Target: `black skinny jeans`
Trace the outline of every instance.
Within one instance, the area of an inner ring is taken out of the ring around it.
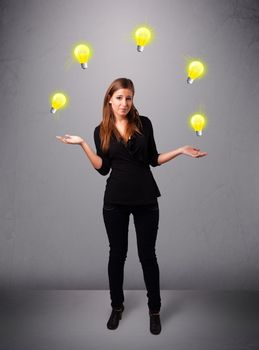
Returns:
[[[149,310],[152,312],[159,312],[161,305],[159,278],[159,269],[155,252],[155,246],[157,235],[159,219],[159,210],[158,203],[153,204],[133,206],[122,205],[104,204],[103,209],[103,213],[104,221],[109,241],[110,250],[109,254],[108,271],[109,283],[112,308],[120,308],[124,301],[123,285],[124,273],[124,266],[128,249],[128,231],[130,214],[133,215],[137,239],[138,256],[141,263],[147,292]]]

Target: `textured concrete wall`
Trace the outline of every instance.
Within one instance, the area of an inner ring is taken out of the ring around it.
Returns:
[[[62,145],[54,137],[66,133],[82,135],[93,147],[93,128],[100,122],[103,96],[109,83],[117,77],[126,76],[134,81],[136,89],[135,104],[141,114],[152,119],[158,151],[164,152],[186,144],[194,145],[210,153],[206,159],[192,159],[183,156],[152,170],[163,196],[159,199],[161,214],[157,250],[161,273],[161,287],[167,289],[200,288],[231,289],[258,289],[259,250],[259,158],[258,154],[259,110],[258,106],[259,92],[258,78],[259,44],[259,1],[162,0],[144,1],[57,1],[13,1],[1,0],[0,5],[0,101],[1,105],[0,128],[0,287],[5,289],[19,287],[48,288],[82,288],[95,289],[108,287],[107,274],[108,242],[102,219],[102,198],[106,180],[93,169],[79,146]],[[141,269],[137,255],[134,228],[131,219],[129,241],[129,252],[125,270],[125,288],[144,288]],[[146,22],[155,29],[155,41],[140,54],[131,40],[130,32],[137,24]],[[185,66],[188,57],[200,57],[208,64],[208,75],[190,87],[186,85]],[[71,60],[71,48],[80,40],[89,41],[94,48],[94,56],[85,72]],[[70,105],[55,118],[49,113],[49,94],[58,89],[65,90],[70,97]],[[187,126],[187,117],[200,108],[207,114],[209,123],[202,138],[198,138]]]

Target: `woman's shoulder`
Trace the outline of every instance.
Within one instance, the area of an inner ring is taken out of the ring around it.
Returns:
[[[148,129],[152,127],[152,125],[151,121],[148,117],[144,116],[139,116],[141,122],[144,129],[145,129],[149,128]]]
[[[101,123],[97,125],[94,130],[94,134],[99,134],[100,130],[100,127]]]
[[[96,142],[98,142],[96,141],[100,142],[100,124],[96,126],[94,130],[94,138]]]
[[[149,118],[145,116],[139,115],[139,117],[141,121],[142,122],[146,122],[146,123],[150,122],[150,119]]]

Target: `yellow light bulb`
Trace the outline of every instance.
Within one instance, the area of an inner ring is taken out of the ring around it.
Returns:
[[[190,123],[192,127],[196,133],[197,136],[202,136],[202,133],[204,128],[206,124],[206,119],[204,115],[200,114],[195,114],[190,117]]]
[[[51,100],[51,113],[55,114],[57,110],[65,106],[67,102],[67,100],[66,96],[62,93],[57,93],[55,94],[54,94]]]
[[[137,51],[139,52],[143,52],[145,46],[149,44],[151,42],[152,38],[152,31],[148,28],[144,26],[137,28],[134,33],[134,39],[137,45]]]
[[[87,68],[89,59],[90,59],[91,55],[91,50],[88,45],[82,44],[78,44],[74,49],[74,55],[77,60],[81,65],[82,68],[85,69]]]
[[[204,64],[200,61],[193,61],[189,64],[188,69],[188,77],[187,82],[188,84],[192,84],[195,79],[199,78],[204,74],[205,70]]]

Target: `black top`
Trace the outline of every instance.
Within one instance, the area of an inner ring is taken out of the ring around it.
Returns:
[[[112,135],[108,153],[104,153],[101,149],[101,145],[99,133],[100,131],[100,125],[95,128],[94,133],[94,139],[97,153],[103,160],[101,169],[95,169],[102,175],[107,175],[112,168],[112,170],[106,184],[106,188],[104,196],[104,203],[135,205],[154,203],[161,194],[151,172],[149,165],[154,167],[159,165],[157,161],[159,155],[156,148],[151,121],[146,117],[140,116],[142,127],[141,131],[142,135],[135,133],[126,144],[122,139],[119,142],[114,135]]]

